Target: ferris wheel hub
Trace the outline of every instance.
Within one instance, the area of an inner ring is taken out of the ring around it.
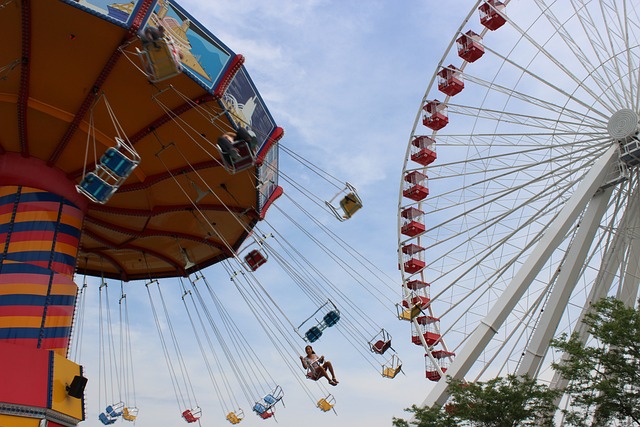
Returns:
[[[625,143],[638,135],[640,118],[636,112],[630,109],[621,109],[613,114],[609,120],[607,127],[609,135],[616,140]]]

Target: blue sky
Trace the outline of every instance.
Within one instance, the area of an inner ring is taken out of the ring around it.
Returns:
[[[277,123],[286,130],[282,145],[331,175],[356,186],[366,206],[350,220],[340,223],[323,210],[309,207],[318,219],[352,246],[355,253],[362,254],[379,268],[383,283],[370,284],[393,301],[399,300],[401,279],[397,267],[397,224],[398,194],[406,148],[422,95],[454,33],[473,4],[469,1],[332,1],[184,0],[181,5],[235,52],[245,55],[245,65]],[[380,305],[335,266],[319,263],[318,267],[347,292],[350,299],[394,335],[393,346],[404,363],[404,373],[392,380],[383,378],[339,334],[329,331],[313,347],[333,361],[340,384],[329,390],[335,397],[338,416],[318,410],[308,399],[292,374],[285,369],[272,345],[232,288],[223,266],[214,266],[203,272],[231,312],[238,328],[247,332],[251,346],[284,389],[286,407],[277,406],[278,426],[390,426],[392,416],[404,416],[403,409],[424,399],[432,384],[425,378],[423,350],[410,343],[410,326],[395,319],[393,304]],[[172,425],[182,423],[148,306],[148,300],[142,283],[130,283],[125,289],[131,310],[137,404],[140,409],[137,427]],[[197,353],[188,343],[190,330],[180,306],[179,295],[171,295],[179,286],[169,280],[163,283],[179,335],[186,338],[184,355],[203,410],[202,425],[218,425],[226,423],[209,384]],[[99,425],[96,417],[101,401],[96,363],[97,308],[95,299],[87,301],[81,363],[86,366],[90,380],[87,400],[88,418],[84,425]],[[290,278],[268,264],[255,275],[292,320],[303,319],[316,307],[294,296]],[[300,167],[285,154],[281,154],[281,169],[320,198],[328,199],[336,192],[307,169]],[[297,236],[276,208],[266,218],[279,233],[300,250],[311,255],[317,250]],[[244,399],[240,402],[247,418],[239,425],[250,426],[274,422],[259,420]],[[303,204],[305,199],[281,181],[286,193]],[[109,287],[112,297],[120,291],[115,283]],[[303,353],[304,340],[298,340],[299,354]],[[276,204],[287,207],[286,198]]]

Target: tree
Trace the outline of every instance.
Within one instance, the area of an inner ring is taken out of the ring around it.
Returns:
[[[421,408],[414,405],[405,411],[412,413],[414,419],[409,421],[399,418],[393,418],[394,427],[407,427],[411,426],[424,427],[479,426],[492,427],[531,426],[553,426],[553,415],[555,411],[554,400],[558,393],[528,377],[520,377],[511,375],[505,378],[496,378],[485,382],[467,383],[457,380],[449,379],[450,402],[442,408]]]
[[[565,391],[570,395],[572,408],[567,414],[567,423],[580,426],[585,425],[595,425],[600,426],[611,425],[613,420],[624,421],[632,420],[636,425],[640,425],[640,311],[631,307],[627,307],[619,300],[612,298],[606,298],[592,305],[593,310],[585,316],[584,322],[587,326],[589,334],[594,338],[593,342],[586,344],[574,334],[568,340],[566,334],[551,343],[555,348],[566,353],[568,357],[553,366],[569,382]]]

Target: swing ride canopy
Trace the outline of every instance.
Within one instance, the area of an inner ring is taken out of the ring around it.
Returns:
[[[126,280],[184,275],[234,255],[281,190],[277,181],[277,140],[282,136],[243,65],[245,58],[234,53],[177,4],[163,0],[135,0],[120,4],[96,0],[26,0],[5,2],[0,10],[0,33],[5,42],[0,52],[0,186],[26,185],[63,195],[85,212],[77,260],[78,272]],[[74,187],[107,149],[116,145],[117,135],[128,140],[141,158],[140,164],[106,204],[93,203],[76,192]],[[182,73],[159,83],[150,83],[137,53],[142,49],[139,33],[148,25],[162,25],[182,52]],[[251,129],[260,143],[255,166],[232,175],[223,167],[215,142],[221,134],[241,126]]]

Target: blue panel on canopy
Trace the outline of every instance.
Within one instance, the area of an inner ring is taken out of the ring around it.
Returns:
[[[61,0],[94,15],[100,16],[110,21],[122,26],[129,26],[138,9],[145,0],[131,0],[118,2],[114,0],[84,0],[80,1],[74,0]]]
[[[149,25],[162,25],[178,47],[183,55],[181,61],[184,71],[202,86],[211,91],[222,76],[227,65],[235,54],[192,16],[176,3],[172,2],[167,2],[160,0],[147,21]]]

